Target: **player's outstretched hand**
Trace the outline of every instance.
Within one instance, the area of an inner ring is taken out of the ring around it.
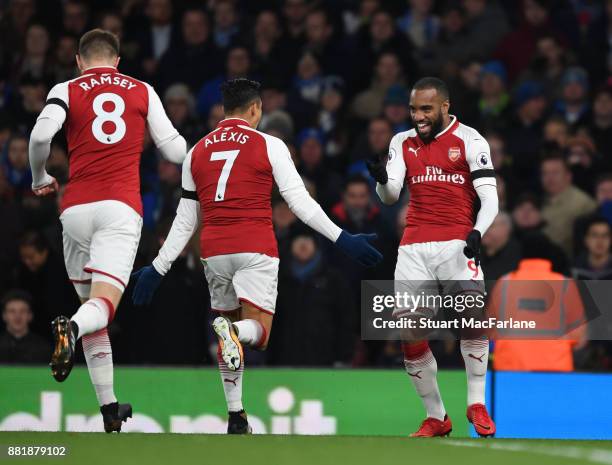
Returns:
[[[481,233],[477,230],[472,230],[468,235],[466,239],[466,246],[464,249],[464,253],[466,257],[470,259],[473,258],[477,268],[480,264],[480,253],[481,237]]]
[[[33,193],[37,196],[45,196],[55,192],[58,192],[59,188],[57,180],[53,176],[49,176],[51,182],[41,187],[32,189]]]
[[[357,234],[353,235],[343,230],[336,242],[337,247],[353,259],[358,262],[367,267],[371,267],[377,265],[381,261],[383,257],[381,253],[368,242],[376,240],[378,234]]]
[[[386,164],[388,159],[388,156],[380,157],[376,155],[370,159],[366,161],[366,165],[369,172],[373,179],[375,179],[379,183],[383,185],[388,182],[388,176],[386,168]]]
[[[163,279],[163,275],[159,274],[151,264],[142,268],[131,275],[131,279],[136,281],[135,284],[132,296],[132,300],[135,305],[147,305],[151,303],[154,294],[157,288]]]

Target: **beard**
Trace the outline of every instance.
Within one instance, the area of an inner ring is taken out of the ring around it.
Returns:
[[[429,133],[425,134],[425,135],[420,132],[417,125],[415,123],[415,128],[419,137],[424,141],[422,142],[428,143],[432,141],[436,135],[442,131],[443,121],[443,116],[441,110],[436,118],[431,121],[431,125]]]

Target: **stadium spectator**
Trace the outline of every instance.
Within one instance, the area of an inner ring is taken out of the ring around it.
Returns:
[[[572,268],[572,274],[575,279],[591,279],[608,280],[612,279],[612,256],[610,249],[612,240],[611,235],[611,229],[610,225],[606,219],[598,216],[593,216],[590,220],[587,226],[584,241],[584,250],[576,259]]]
[[[520,175],[534,175],[533,155],[540,152],[542,145],[542,126],[547,104],[543,87],[540,83],[533,81],[526,81],[518,86],[513,97],[515,108],[515,112],[505,132],[508,152],[512,154],[516,173]]]
[[[486,277],[487,281],[495,281],[503,275],[508,273],[516,269],[521,257],[521,248],[520,244],[512,235],[512,218],[506,211],[500,211],[494,221],[485,234],[482,239],[482,246],[484,252],[481,257],[481,261],[483,272]]]
[[[213,4],[214,12],[214,20],[213,35],[216,46],[221,50],[226,49],[240,32],[239,23],[239,16],[233,0],[218,0]]]
[[[22,77],[26,75],[39,80],[50,78],[51,72],[51,62],[52,56],[50,48],[51,44],[48,30],[45,26],[39,23],[32,23],[27,27],[25,38],[23,51],[14,66],[13,73],[14,79],[18,80]]]
[[[225,68],[224,73],[204,83],[197,94],[197,112],[201,115],[207,115],[212,105],[222,102],[220,88],[221,83],[227,80],[243,77],[247,77],[250,75],[251,61],[249,51],[246,47],[238,45],[229,48],[227,52]]]
[[[153,77],[156,72],[162,57],[166,52],[179,42],[179,29],[174,23],[174,9],[172,0],[148,0],[145,9],[146,21],[134,31],[130,40],[130,44],[134,49],[134,55],[139,60],[146,79]]]
[[[481,97],[479,101],[480,120],[479,127],[486,129],[499,129],[503,127],[505,121],[508,119],[507,114],[509,112],[510,98],[506,88],[506,82],[507,78],[504,65],[499,61],[491,61],[484,64],[481,69],[480,88],[480,93]]]
[[[612,145],[612,84],[599,89],[596,94],[593,101],[593,109],[590,124],[589,122],[588,129],[592,136],[598,149],[604,156],[604,162],[607,167],[612,168],[612,153],[611,149]]]
[[[203,82],[217,75],[220,70],[220,53],[210,36],[210,28],[209,17],[205,11],[197,8],[187,9],[183,14],[181,32],[182,43],[170,46],[162,56],[159,64],[157,76],[158,85],[163,91],[173,83],[179,81],[185,82],[194,92],[198,90]]]
[[[567,145],[567,142],[570,136],[570,129],[568,123],[563,118],[558,115],[553,115],[546,120],[543,129],[543,139],[545,144],[556,144],[557,147],[561,149],[565,149]]]
[[[594,218],[605,218],[612,226],[612,174],[608,173],[603,173],[596,178],[594,189],[595,199],[597,203],[597,209],[593,212],[584,214],[577,218],[574,224],[574,249],[576,255],[583,251],[584,239],[587,231],[587,227]]]
[[[20,266],[15,269],[11,283],[12,287],[23,289],[32,296],[32,309],[34,313],[34,328],[38,333],[50,336],[49,325],[54,318],[62,313],[74,311],[79,305],[79,301],[73,287],[68,278],[61,258],[52,251],[47,241],[40,232],[27,231],[20,237],[18,249],[20,258]]]
[[[553,270],[563,274],[569,273],[569,262],[563,250],[549,239],[542,231],[546,224],[542,217],[541,206],[540,200],[535,196],[527,192],[523,194],[517,199],[512,213],[512,217],[514,225],[513,232],[518,241],[522,244],[529,240],[543,244],[543,248],[547,250],[548,257],[553,264]]]
[[[297,59],[289,54],[287,45],[282,39],[282,31],[278,14],[272,10],[263,10],[257,16],[253,30],[252,55],[253,53],[253,69],[254,73],[262,77],[263,84],[267,84],[272,80],[276,79],[284,84],[288,82],[295,67],[295,60]],[[267,107],[264,104],[264,109],[268,111]]]
[[[164,104],[166,108],[168,116],[173,125],[186,140],[191,147],[205,134],[204,129],[195,116],[195,100],[188,86],[181,83],[177,83],[170,86],[166,91],[164,95]]]
[[[545,35],[560,36],[561,34],[557,28],[550,20],[550,14],[548,8],[550,0],[526,0],[523,2],[521,23],[518,28],[508,33],[501,41],[495,53],[496,57],[504,62],[507,68],[510,82],[514,82],[515,78],[519,76],[528,66],[533,59],[536,52],[537,42],[538,38]],[[488,40],[484,37],[483,44]]]
[[[569,166],[572,172],[572,176],[573,184],[590,195],[594,193],[593,179],[602,171],[602,161],[591,138],[586,135],[579,135],[574,137],[569,138],[566,143],[566,155]]]
[[[500,40],[509,30],[508,22],[501,9],[497,3],[489,0],[463,0],[462,5],[465,11],[466,17],[466,22],[465,29],[466,33],[457,44],[456,51],[458,53],[451,56],[456,62],[467,62],[473,60],[478,60],[483,61],[490,57],[493,51]]]
[[[305,22],[305,35],[306,41],[303,48],[314,53],[320,58],[320,66],[329,74],[341,75],[344,76],[347,71],[345,60],[346,53],[342,48],[341,43],[337,40],[333,25],[326,11],[322,9],[317,9],[307,14]]]
[[[84,1],[78,0],[68,0],[63,5],[63,13],[62,20],[63,30],[65,33],[80,37],[88,29],[90,18],[90,11],[88,5]]]
[[[402,17],[397,20],[398,27],[410,40],[417,50],[422,49],[435,42],[439,33],[440,25],[440,20],[433,12],[434,3],[433,0],[407,0],[408,8]]]
[[[572,185],[572,174],[565,159],[559,155],[552,155],[541,162],[541,178],[542,188],[546,195],[542,211],[542,217],[546,223],[543,232],[555,243],[561,247],[568,256],[573,256],[573,223],[579,216],[593,211],[596,207],[595,201],[583,191]]]
[[[351,171],[357,171],[364,168],[364,161],[377,159],[388,155],[389,144],[393,135],[391,124],[387,119],[380,117],[371,119],[367,129],[367,133],[360,135],[356,140],[354,148],[351,157],[351,162],[358,167]]]
[[[35,0],[11,0],[8,4],[4,14],[0,20],[0,41],[5,49],[5,53],[10,51],[21,50],[27,30],[31,20],[35,16],[37,7]],[[1,56],[0,60],[5,60],[9,57]]]
[[[63,35],[58,39],[56,47],[52,71],[54,82],[61,82],[66,81],[78,76],[79,72],[76,63],[75,57],[77,53],[77,41],[75,37],[68,35]]]
[[[336,172],[327,169],[327,162],[324,157],[323,149],[325,144],[321,131],[314,128],[306,128],[299,133],[297,139],[297,144],[299,151],[299,163],[298,170],[302,176],[312,181],[316,189],[316,197],[320,204],[325,208],[331,207],[337,200],[339,196],[340,187],[342,183],[341,178]]]
[[[298,128],[303,128],[309,126],[315,122],[319,101],[323,87],[324,82],[324,78],[320,64],[319,57],[310,51],[306,51],[300,58],[297,65],[296,75],[293,77],[291,89],[287,97],[287,109],[294,117],[294,122]]]
[[[393,85],[388,89],[383,102],[383,116],[391,123],[393,132],[393,134],[410,129],[412,125],[411,125],[409,113],[409,95],[405,88],[399,85]]]
[[[576,128],[584,124],[588,121],[590,109],[588,99],[588,93],[589,89],[588,76],[584,69],[577,67],[573,67],[566,70],[563,75],[561,81],[561,94],[560,98],[555,104],[555,112],[563,117],[572,128]]]
[[[354,305],[351,290],[343,273],[328,264],[313,234],[309,231],[298,233],[291,243],[291,259],[282,261],[279,276],[277,310],[268,350],[269,363],[276,365],[307,366],[331,366],[346,365],[350,363],[355,341],[354,331],[348,329],[357,328],[354,312],[349,311]],[[296,340],[300,341],[299,345],[294,344]]]
[[[345,103],[344,96],[345,90],[344,81],[339,76],[329,76],[324,79],[321,92],[319,112],[317,118],[317,124],[321,129],[326,142],[325,153],[331,157],[335,157],[341,154],[344,150],[347,143],[346,131],[348,126],[345,116]]]
[[[536,50],[531,63],[527,69],[519,76],[519,81],[532,80],[540,82],[544,85],[547,97],[550,100],[556,99],[561,88],[563,74],[568,63],[572,61],[571,52],[562,46],[560,39],[553,35],[545,35],[538,38],[536,44]]]
[[[6,327],[5,333],[0,334],[0,363],[25,364],[42,364],[48,362],[51,352],[51,344],[40,336],[30,331],[29,327],[33,317],[31,306],[31,298],[29,294],[20,290],[12,290],[6,294],[2,300],[2,318]]]
[[[381,114],[385,97],[388,91],[393,85],[405,85],[401,64],[397,55],[388,51],[380,55],[375,68],[375,75],[369,88],[357,95],[351,105],[353,115],[359,118],[367,120],[375,117]]]

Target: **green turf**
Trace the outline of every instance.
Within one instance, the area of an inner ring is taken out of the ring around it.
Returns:
[[[429,465],[445,464],[452,465],[474,464],[497,465],[534,464],[538,465],[601,464],[612,464],[612,441],[497,440],[444,438],[427,440],[391,437],[309,436],[287,436],[257,435],[244,437],[211,435],[147,434],[58,433],[3,432],[0,436],[0,463],[31,464],[51,463],[56,464],[104,465],[143,464],[179,465],[184,463],[211,464],[280,465],[355,465],[359,464],[386,465],[410,464]],[[6,445],[61,445],[67,447],[67,456],[60,458],[9,458],[6,454]]]

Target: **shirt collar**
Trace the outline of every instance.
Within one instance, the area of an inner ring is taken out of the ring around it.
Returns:
[[[217,124],[217,127],[235,126],[238,125],[245,125],[250,127],[249,123],[245,120],[241,118],[235,117],[230,117],[222,120]]]
[[[440,138],[446,134],[452,132],[458,125],[459,124],[457,118],[453,115],[449,115],[450,117],[450,122],[448,126],[437,134],[434,139],[438,139]]]

